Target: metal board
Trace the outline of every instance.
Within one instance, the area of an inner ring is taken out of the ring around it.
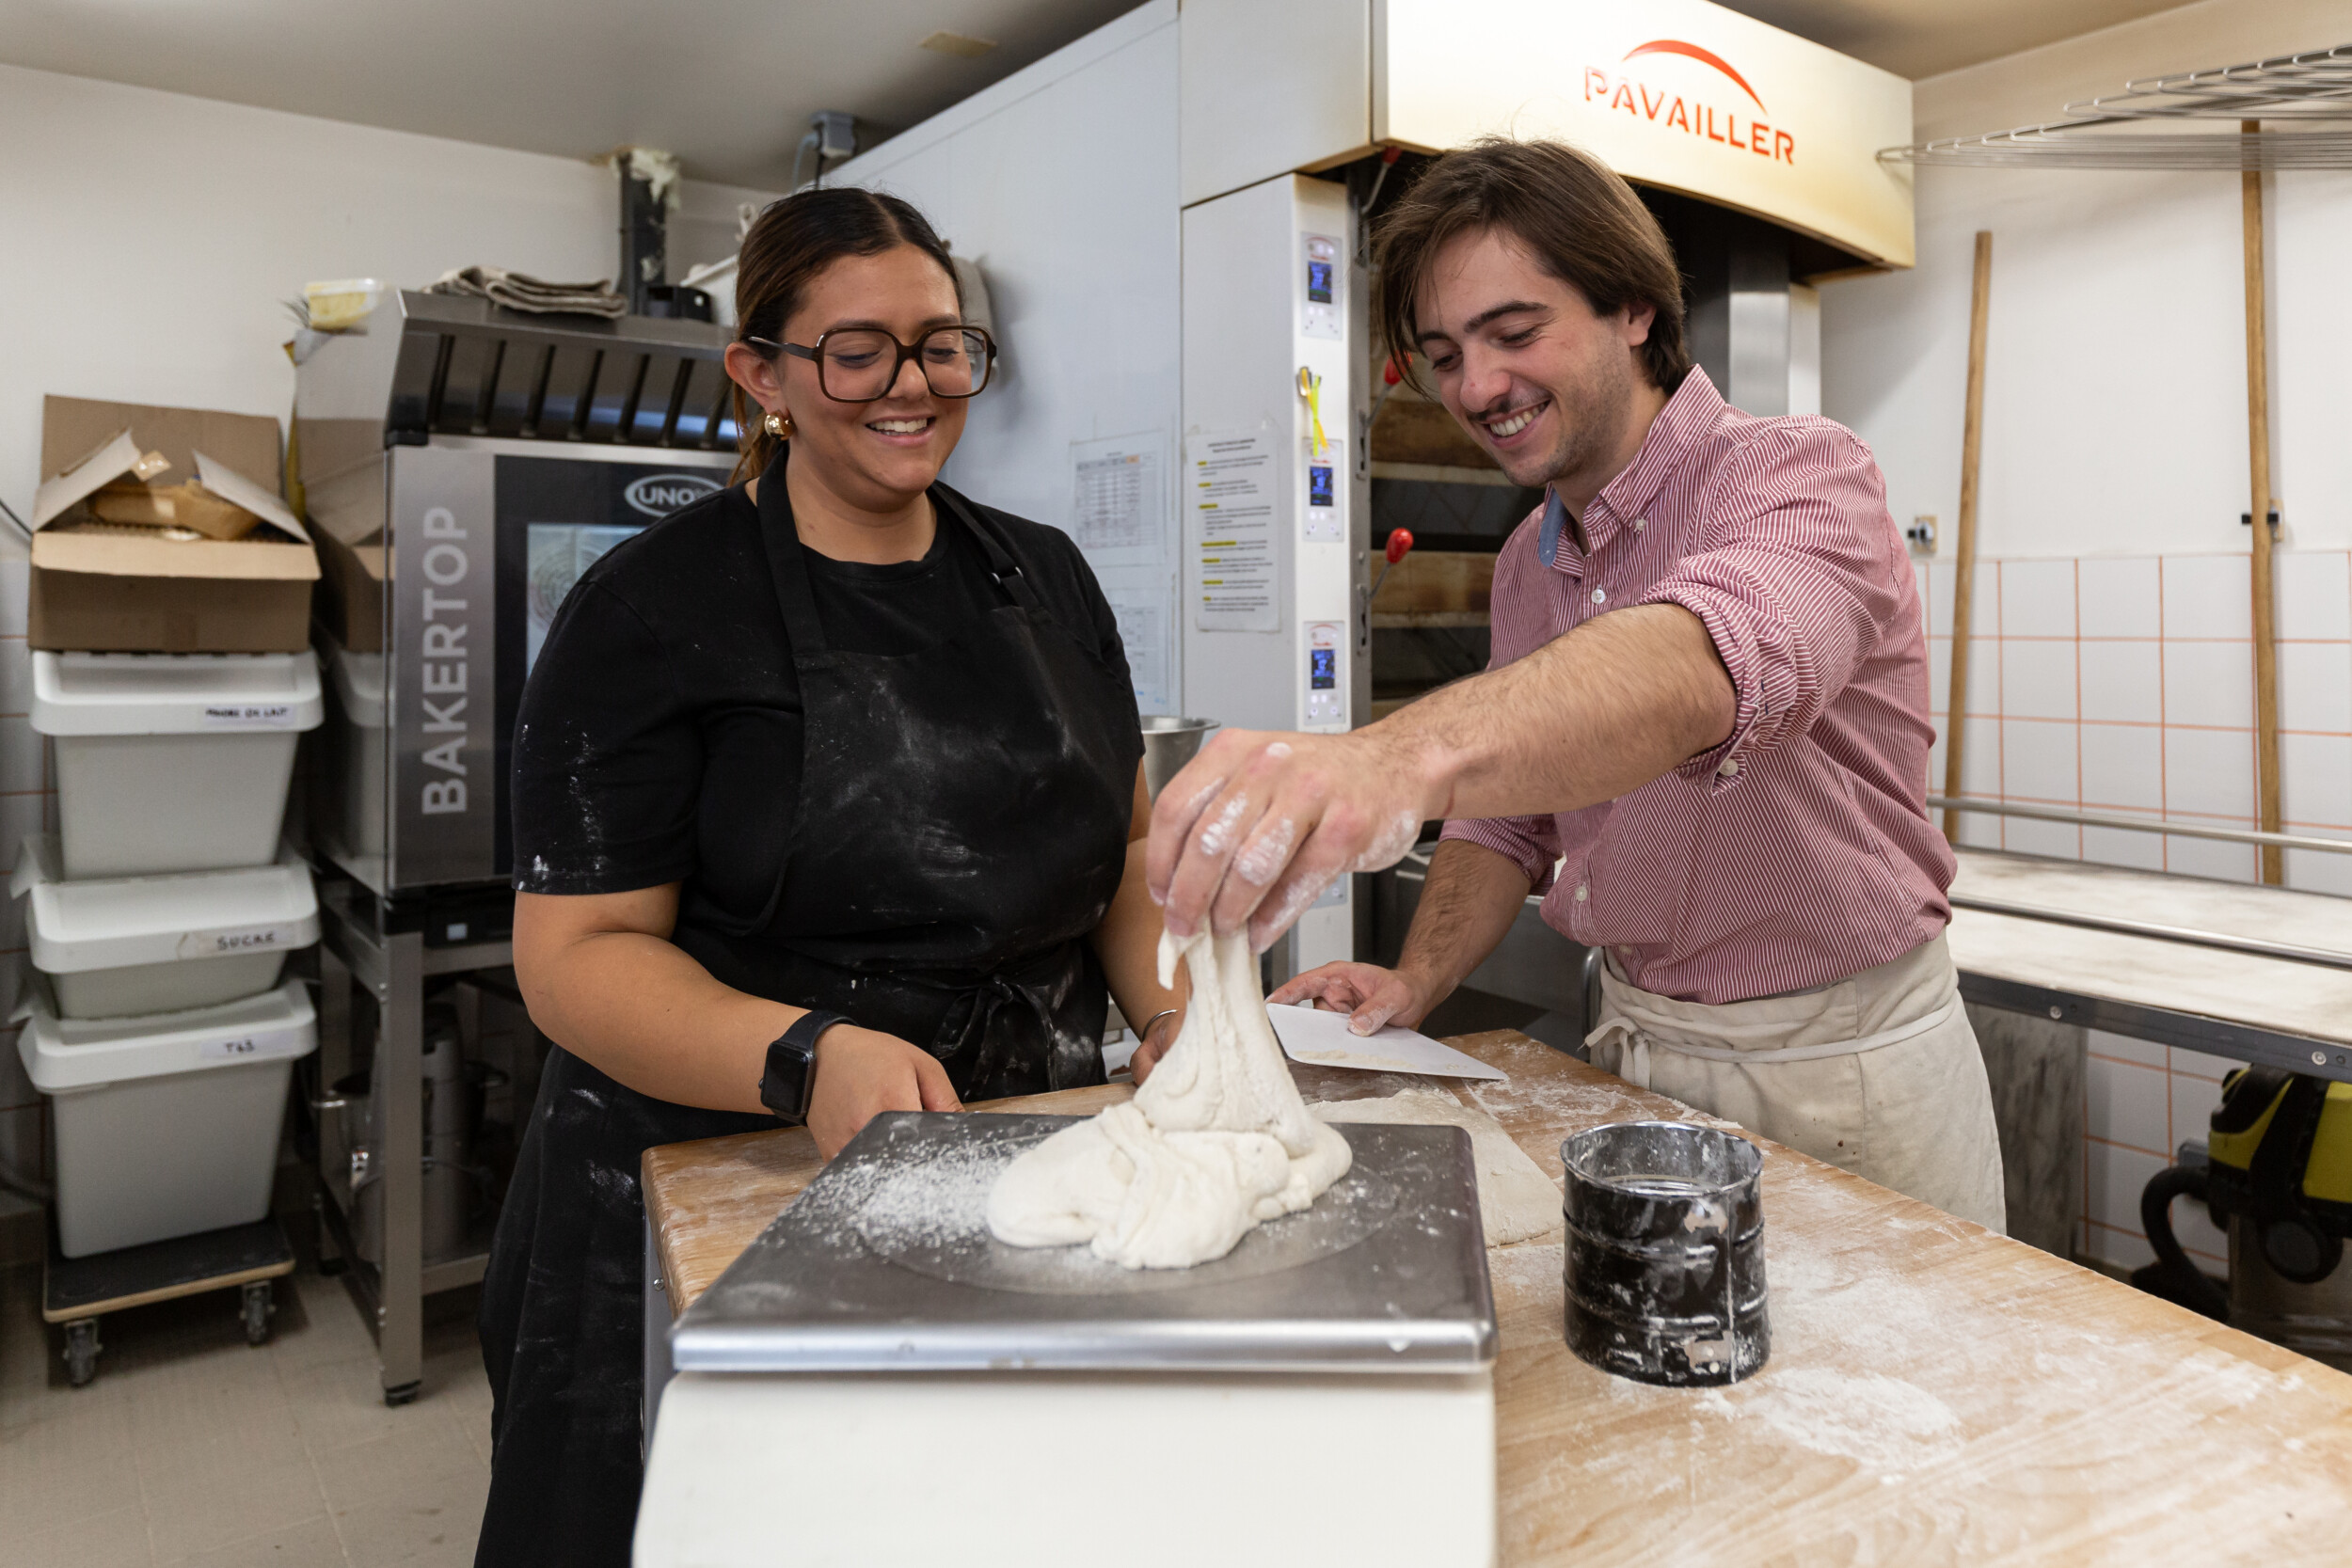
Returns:
[[[1224,1258],[1184,1271],[1125,1271],[1083,1248],[1013,1249],[989,1236],[982,1214],[989,1187],[1010,1160],[1079,1117],[894,1112],[876,1118],[680,1319],[672,1333],[672,1359],[680,1371],[1077,1370],[1462,1371],[1492,1363],[1498,1345],[1469,1136],[1456,1127],[1341,1125],[1356,1155],[1350,1172],[1309,1210],[1259,1226]]]

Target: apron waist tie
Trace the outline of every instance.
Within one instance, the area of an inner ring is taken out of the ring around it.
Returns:
[[[1642,1089],[1651,1088],[1652,1052],[1676,1053],[1711,1061],[1760,1064],[1795,1062],[1859,1054],[1909,1040],[1947,1024],[1963,1005],[1957,991],[1940,1006],[1918,1019],[1856,1039],[1822,1041],[1807,1045],[1745,1050],[1733,1047],[1656,1039],[1630,1017],[1612,1017],[1585,1037],[1588,1048],[1622,1041],[1627,1046],[1626,1060],[1620,1064],[1619,1075]],[[1725,1033],[1736,1036],[1741,1029],[1734,1024]]]

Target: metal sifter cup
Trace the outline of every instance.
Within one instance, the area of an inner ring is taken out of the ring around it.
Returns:
[[[1605,1125],[1565,1141],[1565,1336],[1578,1356],[1611,1373],[1669,1386],[1722,1386],[1736,1382],[1764,1366],[1770,1348],[1759,1180],[1763,1156],[1755,1145],[1731,1133],[1682,1123],[1652,1121]]]

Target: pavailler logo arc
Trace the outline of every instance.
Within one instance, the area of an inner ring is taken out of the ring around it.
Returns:
[[[1696,136],[1780,164],[1794,166],[1796,146],[1792,134],[1769,124],[1763,117],[1770,112],[1756,90],[1732,64],[1705,47],[1678,39],[1656,39],[1633,46],[1613,70],[1587,65],[1583,76],[1583,100],[1611,112],[1623,112],[1661,128]],[[1623,69],[1645,56],[1680,57],[1710,69],[1739,89],[1753,108],[1690,96],[1653,86]]]

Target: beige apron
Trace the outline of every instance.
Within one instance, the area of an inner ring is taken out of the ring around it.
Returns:
[[[1941,935],[1911,953],[1834,984],[1799,993],[1715,1006],[1679,1001],[1640,990],[1604,965],[1599,1024],[1586,1038],[1596,1066],[1938,1208],[2005,1234],[2003,1170],[1985,1068],[1961,1000],[1946,941]]]

